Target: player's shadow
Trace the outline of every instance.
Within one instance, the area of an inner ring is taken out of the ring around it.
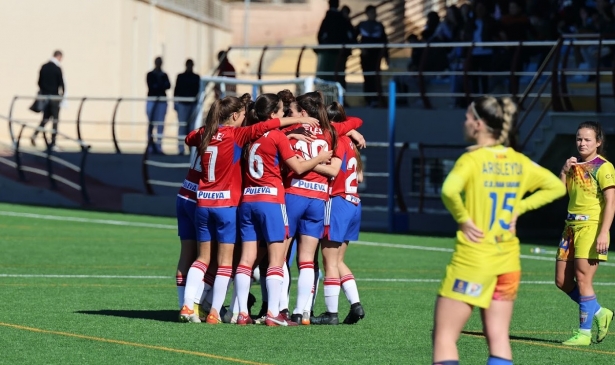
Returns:
[[[77,311],[74,313],[96,315],[110,316],[137,319],[143,319],[154,320],[164,322],[178,322],[178,310],[112,310],[106,309],[104,310],[87,310]]]
[[[528,341],[535,342],[551,343],[556,344],[561,344],[561,341],[556,340],[539,338],[523,336],[515,336],[511,335],[508,337],[512,340]],[[462,331],[462,334],[473,336],[478,337],[476,336],[484,337],[484,336],[483,332],[477,331]]]

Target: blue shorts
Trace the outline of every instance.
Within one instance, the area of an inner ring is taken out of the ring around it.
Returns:
[[[324,231],[324,221],[325,203],[323,200],[291,194],[286,194],[285,197],[288,220],[289,232],[289,236],[293,237],[297,232],[302,235],[306,235],[320,239],[323,235]]]
[[[284,204],[265,202],[247,202],[241,204],[239,208],[239,219],[242,242],[263,240],[267,243],[277,242],[281,242],[285,240],[288,234],[288,222],[286,214],[286,209]]]
[[[340,196],[331,197],[331,198],[326,207],[327,211],[325,216],[328,221],[326,223],[328,234],[328,239],[333,242],[337,242],[342,243],[348,241],[354,241],[358,240],[361,220],[361,203],[355,205]]]
[[[235,244],[237,235],[237,207],[197,207],[196,211],[197,231],[197,237],[199,242],[205,242],[214,240],[220,243]]]
[[[176,199],[176,210],[178,229],[178,235],[181,240],[196,240],[197,236],[197,230],[195,216],[196,202],[188,200],[179,196]]]

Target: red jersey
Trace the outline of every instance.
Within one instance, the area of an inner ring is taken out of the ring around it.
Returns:
[[[197,207],[227,207],[237,206],[241,197],[242,179],[240,160],[241,162],[242,147],[249,142],[259,138],[266,132],[280,127],[280,119],[272,119],[272,120],[245,127],[220,126],[212,138],[204,154],[200,156],[201,172],[197,194]],[[197,146],[201,143],[203,132],[201,128],[190,133],[186,138],[186,143],[190,146]]]
[[[337,176],[333,178],[330,184],[330,196],[340,196],[346,200],[356,205],[360,204],[360,199],[358,195],[357,165],[357,161],[354,143],[350,138],[344,135],[339,137],[335,154],[335,156],[341,159],[341,167]]]
[[[313,171],[306,172],[302,176],[291,171],[285,180],[286,193],[288,193],[327,201],[329,198],[328,178]],[[291,140],[291,144],[296,151],[305,159],[310,159],[317,156],[322,149],[329,150],[331,143],[331,138],[328,133],[324,133],[322,129],[318,127],[314,128],[307,125],[302,125],[306,130],[310,132],[315,140],[311,143],[295,140]],[[349,117],[344,123],[332,123],[339,137],[344,135],[350,131],[359,128],[362,124],[362,120],[354,117]]]
[[[198,186],[201,175],[200,157],[195,153],[193,158],[190,165],[191,165],[183,183],[178,192],[178,196],[182,198],[193,202],[197,202],[197,194]]]
[[[280,170],[280,165],[286,160],[290,158],[294,158],[295,154],[287,137],[281,131],[275,130],[266,133],[250,146],[249,154],[247,164],[247,168],[244,168],[244,188],[242,202],[267,202],[285,204],[285,192]]]

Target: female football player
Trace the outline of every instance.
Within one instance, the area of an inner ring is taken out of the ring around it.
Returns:
[[[465,137],[475,144],[455,162],[455,166],[444,182],[441,193],[443,202],[459,226],[457,233],[455,250],[440,287],[435,307],[433,341],[433,364],[450,365],[459,363],[456,342],[475,305],[480,308],[484,330],[490,353],[487,365],[501,365],[512,364],[512,355],[509,338],[509,327],[520,278],[520,247],[515,228],[517,217],[530,210],[536,209],[564,195],[565,187],[555,175],[534,163],[530,159],[509,147],[514,129],[517,108],[511,99],[483,96],[476,99],[467,109],[464,127]],[[534,193],[525,197],[528,192]]]
[[[361,220],[361,203],[358,194],[358,185],[363,179],[363,166],[359,149],[348,136],[339,136],[338,146],[330,165],[316,167],[315,171],[331,177],[330,188],[330,198],[326,205],[325,220],[325,237],[321,242],[321,247],[325,272],[324,289],[326,312],[317,317],[311,317],[311,324],[322,324],[335,325],[339,323],[338,314],[338,299],[341,285],[345,293],[351,305],[350,311],[343,323],[353,324],[364,318],[365,314],[360,302],[357,287],[352,273],[344,261],[344,257],[349,241],[358,240]],[[346,115],[342,104],[335,102],[327,107],[328,118],[333,122],[340,122],[346,120]]]
[[[325,149],[321,150],[315,158],[302,161],[297,158],[286,136],[281,131],[273,130],[268,132],[248,146],[247,165],[244,169],[244,188],[242,200],[239,210],[240,229],[243,243],[241,257],[235,278],[235,285],[240,308],[240,314],[236,324],[243,325],[253,322],[247,313],[247,302],[253,266],[257,257],[257,241],[267,242],[268,260],[268,268],[266,277],[268,312],[265,324],[269,326],[285,326],[289,325],[285,317],[279,314],[279,303],[284,275],[285,251],[284,241],[287,237],[287,225],[284,188],[280,171],[280,160],[284,162],[291,170],[300,175],[312,169],[318,164],[326,162],[331,158],[332,152]],[[281,118],[283,113],[283,103],[276,94],[263,94],[257,98],[248,118],[248,126],[276,118]]]
[[[249,142],[259,138],[267,131],[292,124],[319,125],[318,121],[313,118],[292,118],[274,119],[268,122],[240,128],[245,118],[245,104],[237,97],[225,97],[214,102],[208,114],[203,127],[190,133],[186,138],[186,143],[190,146],[198,147],[198,153],[202,170],[197,193],[197,207],[196,216],[198,227],[199,256],[189,271],[186,283],[185,297],[192,293],[202,280],[210,261],[210,252],[212,237],[218,242],[218,268],[214,283],[211,309],[206,322],[212,324],[220,323],[220,310],[224,301],[232,272],[233,248],[236,238],[236,220],[237,208],[241,195],[242,184],[240,162],[241,148]],[[180,315],[195,316],[194,311],[186,301]],[[198,265],[199,269],[192,270]]]
[[[615,170],[612,164],[602,156],[604,149],[604,133],[599,123],[589,121],[579,124],[576,134],[576,146],[580,157],[572,157],[566,160],[559,177],[566,185],[569,197],[567,218],[556,258],[556,285],[579,305],[580,319],[580,327],[563,345],[580,346],[589,346],[592,339],[592,321],[597,325],[597,342],[602,342],[607,334],[608,328],[613,318],[613,311],[599,306],[593,286],[593,279],[601,260],[606,262],[609,243],[609,232],[615,211]]]
[[[324,220],[325,202],[329,200],[328,185],[328,178],[313,171],[302,175],[291,172],[285,179],[286,201],[290,237],[294,237],[296,232],[300,235],[298,248],[299,266],[298,290],[297,301],[291,318],[295,323],[309,324],[310,319],[309,310],[305,313],[314,287],[314,256],[318,247],[318,243],[324,232]],[[345,123],[337,123],[333,127],[329,121],[321,94],[317,92],[310,92],[296,98],[296,105],[302,115],[317,118],[321,125],[317,127],[304,126],[314,138],[314,142],[292,140],[293,148],[301,153],[304,159],[308,160],[316,157],[321,149],[336,151],[338,135],[343,135],[354,129],[360,128],[362,121],[357,118],[349,118]],[[286,248],[292,238],[286,240]]]

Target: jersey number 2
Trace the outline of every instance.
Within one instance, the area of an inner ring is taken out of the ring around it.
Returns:
[[[498,204],[498,196],[496,192],[492,192],[488,194],[492,202],[491,216],[489,225],[490,229],[493,225],[495,220],[495,216],[497,212]],[[507,211],[508,211],[512,214],[514,208],[509,202],[510,199],[514,200],[516,197],[516,193],[505,193],[501,209]],[[499,223],[502,228],[506,230],[510,229],[510,223],[505,222],[503,219],[499,219]]]
[[[351,170],[351,169],[355,170],[346,178],[345,185],[345,193],[349,194],[353,194],[357,193],[357,186],[352,186],[352,182],[357,180],[357,171],[356,173],[357,160],[354,156],[348,160],[347,166],[347,170]]]

